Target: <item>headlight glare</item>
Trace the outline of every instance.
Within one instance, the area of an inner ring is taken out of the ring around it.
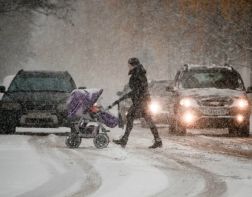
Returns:
[[[179,103],[180,103],[181,106],[186,107],[191,107],[197,105],[197,103],[194,99],[190,98],[182,98]]]
[[[243,115],[239,114],[236,116],[236,119],[238,123],[242,123],[245,119],[245,117]]]
[[[150,111],[155,114],[159,112],[161,109],[161,107],[158,102],[151,102],[149,106]]]
[[[182,116],[182,121],[187,124],[193,124],[196,118],[196,116],[191,112],[185,112]]]
[[[234,106],[238,107],[240,109],[247,109],[249,107],[249,103],[248,100],[241,98],[234,101]]]

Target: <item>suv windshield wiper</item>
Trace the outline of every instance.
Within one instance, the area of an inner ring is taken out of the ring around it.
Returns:
[[[31,91],[34,92],[69,92],[65,90],[33,90],[35,91]]]
[[[70,91],[62,90],[14,90],[12,91],[8,91],[9,93],[20,92],[62,92],[66,93]]]

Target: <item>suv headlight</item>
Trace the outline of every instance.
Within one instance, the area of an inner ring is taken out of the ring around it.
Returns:
[[[240,99],[235,99],[233,103],[233,106],[238,107],[240,109],[245,110],[243,109],[248,109],[249,108],[249,104],[248,100],[243,98],[238,98]]]
[[[161,108],[160,104],[157,102],[156,101],[152,101],[149,105],[149,110],[154,114],[158,113],[159,111],[160,113]]]
[[[1,108],[5,110],[17,110],[21,109],[21,108],[20,104],[16,103],[12,102],[14,103],[10,102],[2,102],[1,104]]]
[[[197,106],[198,105],[195,99],[189,98],[182,98],[179,103],[181,106],[186,107],[190,107]]]

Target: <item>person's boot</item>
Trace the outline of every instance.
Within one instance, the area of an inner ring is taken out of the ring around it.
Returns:
[[[154,149],[159,147],[160,149],[162,147],[162,143],[161,139],[155,139],[154,144],[151,146],[149,146],[150,149]]]
[[[122,139],[116,140],[114,138],[113,142],[118,145],[121,145],[122,148],[126,148],[125,147],[127,143],[127,140],[124,138],[120,138]]]

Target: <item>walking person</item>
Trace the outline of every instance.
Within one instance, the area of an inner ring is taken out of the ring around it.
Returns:
[[[117,140],[113,140],[114,143],[123,146],[121,147],[125,147],[127,143],[128,139],[128,138],[133,127],[133,123],[134,119],[138,118],[143,117],[150,128],[151,131],[154,137],[154,144],[148,148],[153,148],[162,147],[162,142],[160,137],[159,136],[157,128],[153,121],[150,113],[148,108],[148,104],[149,104],[151,100],[150,95],[148,89],[148,82],[146,76],[146,71],[143,66],[138,59],[138,58],[133,57],[128,60],[129,73],[130,77],[129,82],[129,86],[131,90],[130,92],[123,96],[112,104],[112,106],[118,104],[123,100],[129,98],[131,98],[133,104],[130,108],[126,117],[127,119],[126,129],[124,134],[121,138]]]

